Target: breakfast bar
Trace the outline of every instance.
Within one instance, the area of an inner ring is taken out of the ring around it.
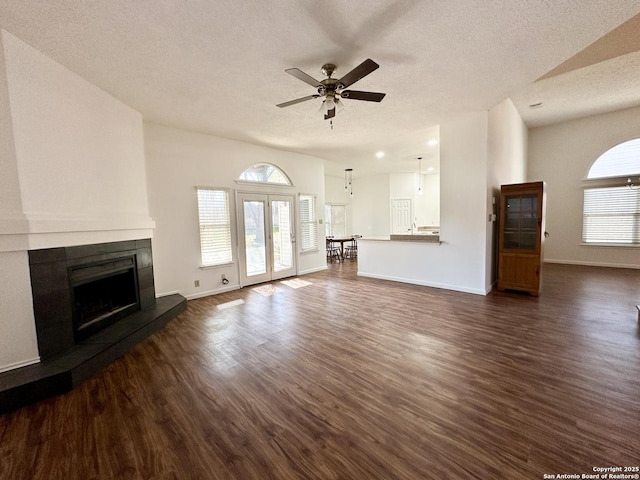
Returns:
[[[440,235],[408,234],[406,235],[391,235],[387,237],[364,237],[359,240],[358,267],[358,276],[375,278],[476,294],[484,295],[488,292],[473,285],[483,282],[482,278],[465,277],[467,284],[461,285],[459,279],[460,272],[469,270],[469,259],[456,253],[448,241],[443,241]]]

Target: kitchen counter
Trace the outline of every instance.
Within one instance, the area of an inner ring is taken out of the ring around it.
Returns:
[[[396,241],[414,241],[436,243],[440,243],[440,236],[436,234],[391,234],[389,239]]]

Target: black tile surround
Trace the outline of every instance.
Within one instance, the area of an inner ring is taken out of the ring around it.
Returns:
[[[29,259],[34,306],[34,312],[41,363],[0,373],[0,414],[20,407],[70,390],[102,368],[120,357],[135,345],[163,327],[172,319],[186,309],[186,299],[178,294],[156,299],[155,293],[150,239],[137,240],[29,251]],[[112,325],[77,343],[74,340],[70,283],[68,277],[69,269],[77,265],[114,259],[125,255],[135,255],[140,305],[141,309],[121,319]]]
[[[29,251],[29,262],[34,303],[34,312],[40,358],[44,359],[64,351],[74,346],[73,317],[71,295],[71,288],[68,275],[71,267],[95,262],[111,260],[127,255],[135,255],[139,290],[140,308],[144,310],[151,307],[155,301],[155,296],[151,244],[151,239],[137,240],[35,250]]]

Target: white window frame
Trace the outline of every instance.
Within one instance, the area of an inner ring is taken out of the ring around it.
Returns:
[[[335,223],[333,221],[333,215],[330,215],[332,220],[328,220],[328,217],[326,213],[326,209],[328,206],[331,211],[335,207],[340,207],[344,209],[344,232],[343,236],[346,236],[347,228],[347,205],[342,203],[325,203],[325,233],[328,225],[331,232],[327,235],[336,236],[336,233],[333,231]]]
[[[317,252],[319,249],[318,234],[317,196],[318,195],[310,194],[299,194],[298,201],[299,206],[300,240],[300,253],[304,253]],[[303,207],[303,200],[308,198],[311,198],[311,207],[308,218],[305,216],[306,208]]]
[[[584,190],[583,203],[583,222],[582,245],[595,246],[640,247],[640,139],[633,139],[615,146],[602,153],[591,166],[586,178],[582,181]]]
[[[236,182],[238,184],[261,185],[267,185],[271,187],[292,187],[294,186],[288,175],[278,166],[270,163],[262,162],[253,165],[242,172]],[[276,173],[281,176],[283,181],[276,181],[269,178],[259,178],[253,175],[253,171],[257,169],[262,169],[264,168],[272,168],[273,170],[272,174]],[[242,178],[246,176],[250,177],[253,176],[253,178]]]
[[[229,264],[233,263],[232,233],[229,190],[225,188],[205,187],[196,187],[201,258],[201,268],[207,268]],[[224,193],[224,202],[222,215],[218,218],[214,218],[217,212],[212,211],[206,212],[203,196],[207,192],[219,192]],[[212,230],[216,230],[222,235],[222,239],[217,241],[204,233]],[[218,256],[219,260],[213,260],[211,256]]]

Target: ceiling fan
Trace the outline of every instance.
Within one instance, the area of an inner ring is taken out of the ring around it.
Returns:
[[[286,69],[285,71],[291,75],[316,88],[318,93],[286,102],[278,104],[277,107],[285,107],[316,98],[325,97],[323,101],[324,120],[331,119],[336,115],[336,107],[341,106],[341,99],[362,100],[366,101],[379,102],[385,97],[386,93],[380,93],[350,90],[344,90],[348,87],[380,67],[379,65],[371,59],[367,59],[348,73],[339,79],[330,78],[337,69],[336,65],[330,63],[323,65],[321,70],[323,74],[328,75],[326,79],[319,81],[297,68]]]

